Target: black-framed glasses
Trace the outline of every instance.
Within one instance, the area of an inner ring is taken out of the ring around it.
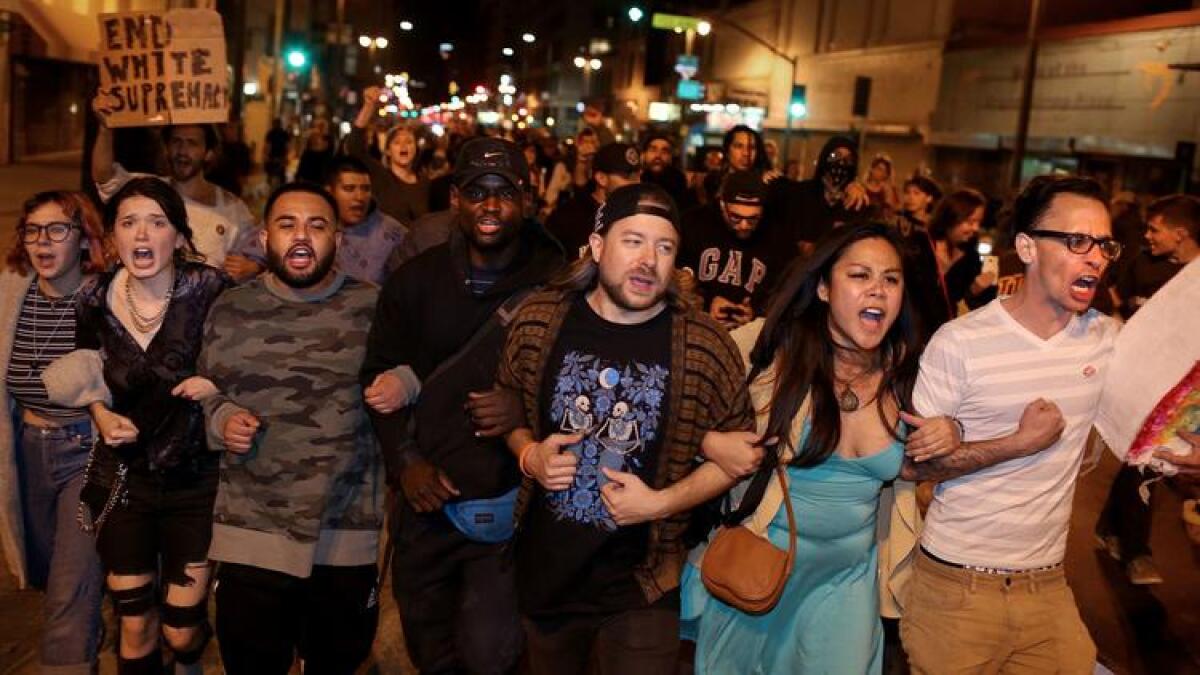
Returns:
[[[1111,237],[1094,237],[1090,235],[1081,233],[1071,233],[1051,230],[1035,229],[1026,233],[1032,237],[1050,238],[1063,241],[1070,252],[1081,255],[1089,253],[1093,247],[1099,246],[1102,255],[1109,261],[1116,260],[1120,255],[1123,248],[1122,244]]]
[[[50,242],[59,243],[68,239],[72,230],[78,227],[72,223],[66,222],[52,222],[43,225],[39,224],[25,223],[18,228],[18,233],[23,243],[32,244],[40,240],[43,230]]]

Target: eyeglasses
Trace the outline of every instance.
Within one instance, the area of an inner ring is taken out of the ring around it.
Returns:
[[[735,224],[739,222],[744,222],[752,226],[757,226],[762,219],[762,215],[748,216],[740,215],[732,212],[726,208],[725,210],[725,214],[728,220]]]
[[[1050,230],[1036,229],[1025,233],[1032,237],[1050,238],[1063,241],[1070,252],[1081,255],[1089,253],[1093,247],[1098,246],[1103,256],[1110,261],[1116,260],[1120,256],[1123,247],[1121,243],[1110,237],[1097,238],[1087,234],[1079,233],[1072,233]]]
[[[491,196],[495,196],[501,200],[514,202],[518,200],[520,193],[517,189],[510,187],[506,187],[490,189],[474,185],[466,187],[461,190],[461,196],[471,203],[482,203]]]
[[[53,222],[42,225],[38,224],[26,223],[18,228],[18,233],[23,243],[32,244],[40,241],[43,230],[50,242],[58,243],[67,240],[72,230],[78,228],[73,223],[65,222]]]

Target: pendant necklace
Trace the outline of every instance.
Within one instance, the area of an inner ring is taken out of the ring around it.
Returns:
[[[869,369],[851,379],[839,383],[843,385],[842,391],[837,396],[838,405],[840,410],[847,413],[854,412],[874,400],[874,396],[864,404],[860,400],[858,396],[855,392],[852,385],[877,371]]]
[[[73,307],[66,312],[61,312],[47,339],[39,345],[40,332],[39,323],[41,312],[35,303],[33,307],[32,328],[32,338],[34,353],[30,363],[26,368],[31,375],[40,372],[41,366],[41,357],[50,344],[58,335],[68,316],[74,319],[74,312]],[[58,310],[60,304],[73,303],[78,292],[78,288],[68,296],[56,298],[47,295],[39,288],[33,292],[41,296],[49,306],[52,313]]]

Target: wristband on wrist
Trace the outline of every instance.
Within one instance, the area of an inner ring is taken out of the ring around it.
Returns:
[[[526,464],[527,459],[533,448],[537,446],[539,442],[531,440],[524,445],[518,452],[518,462],[519,468],[522,474],[527,477],[533,477],[530,471],[527,469]]]
[[[960,442],[963,442],[965,438],[965,427],[963,423],[956,417],[951,417],[952,421],[956,424],[959,430],[960,434]]]

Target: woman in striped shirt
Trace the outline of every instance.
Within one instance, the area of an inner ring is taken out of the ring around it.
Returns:
[[[75,348],[75,299],[86,276],[103,270],[102,226],[98,213],[88,197],[79,192],[53,191],[39,193],[24,203],[18,222],[15,240],[0,277],[0,394],[12,415],[0,415],[0,546],[18,583],[45,590],[41,667],[59,672],[90,673],[97,654],[100,632],[101,570],[92,539],[78,529],[74,521],[86,463],[94,434],[87,410],[58,406],[50,402],[40,375],[49,363]]]

